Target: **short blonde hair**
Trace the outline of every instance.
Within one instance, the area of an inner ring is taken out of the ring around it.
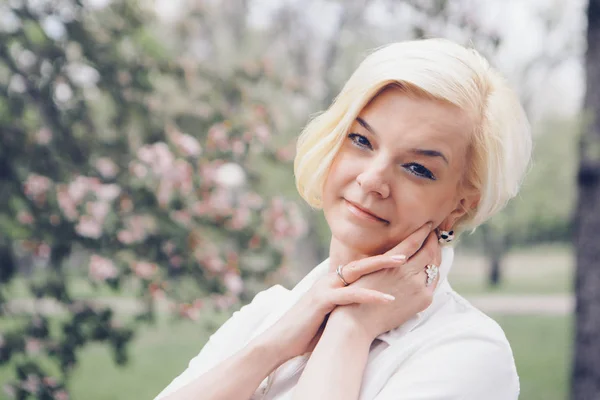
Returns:
[[[531,134],[528,120],[516,94],[503,79],[478,52],[444,39],[424,39],[390,44],[375,50],[358,67],[329,108],[308,123],[298,140],[294,168],[297,189],[302,197],[314,208],[322,207],[322,191],[329,169],[349,130],[351,125],[364,107],[385,88],[391,85],[398,86],[411,93],[430,97],[453,104],[473,117],[476,124],[470,150],[470,161],[465,178],[467,184],[479,192],[480,199],[476,208],[467,212],[453,228],[459,231],[475,228],[504,207],[508,201],[517,194],[531,158]]]

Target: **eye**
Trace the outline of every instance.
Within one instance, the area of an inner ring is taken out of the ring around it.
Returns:
[[[348,137],[353,143],[355,145],[361,148],[365,148],[372,149],[372,146],[370,142],[365,136],[355,133],[349,133]]]
[[[405,168],[411,173],[419,177],[420,177],[432,180],[436,180],[436,178],[431,171],[422,165],[417,163],[408,163],[410,164],[405,164],[404,167]]]

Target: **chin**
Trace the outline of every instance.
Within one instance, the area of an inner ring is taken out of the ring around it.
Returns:
[[[345,220],[336,220],[329,224],[332,235],[336,240],[345,246],[359,253],[371,256],[381,254],[390,249],[386,232],[373,229],[366,229],[363,227],[355,225]]]

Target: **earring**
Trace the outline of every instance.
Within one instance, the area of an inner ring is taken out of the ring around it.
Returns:
[[[448,231],[440,230],[439,233],[439,243],[444,244],[446,244],[452,242],[454,238],[454,231],[452,230]]]

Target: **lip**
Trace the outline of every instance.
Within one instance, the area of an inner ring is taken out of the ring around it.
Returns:
[[[362,218],[371,220],[379,222],[389,223],[390,222],[378,216],[369,210],[362,207],[361,206],[346,199],[344,199],[349,210],[355,215]]]

